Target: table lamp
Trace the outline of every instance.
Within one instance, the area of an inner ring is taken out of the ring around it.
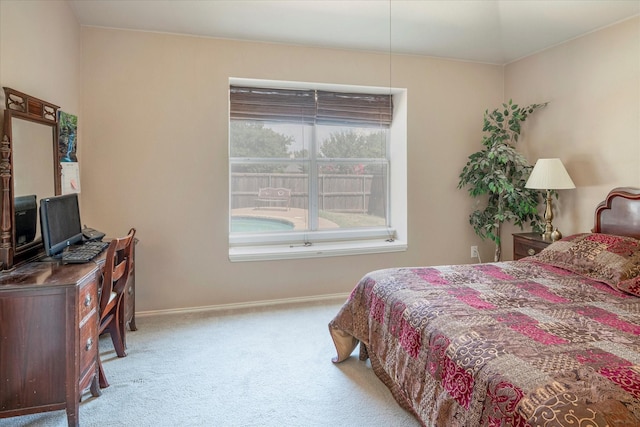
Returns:
[[[569,189],[575,188],[575,185],[566,170],[560,159],[556,158],[550,158],[548,159],[538,159],[525,186],[526,188],[533,189],[546,190],[546,207],[544,217],[546,223],[544,232],[542,235],[543,239],[554,241],[560,239],[562,236],[558,230],[553,231],[552,220],[553,218],[551,192],[552,190]]]

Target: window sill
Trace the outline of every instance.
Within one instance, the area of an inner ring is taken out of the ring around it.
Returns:
[[[406,242],[396,240],[391,242],[377,240],[373,241],[315,243],[310,246],[305,246],[300,244],[290,245],[276,245],[246,246],[234,247],[229,249],[229,259],[233,262],[261,261],[295,259],[316,258],[324,257],[357,255],[406,251],[408,246]]]

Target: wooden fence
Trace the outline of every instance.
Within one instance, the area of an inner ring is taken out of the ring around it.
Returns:
[[[385,217],[386,188],[382,176],[367,174],[350,175],[342,174],[323,174],[318,176],[318,202],[320,210],[340,212],[367,213],[373,215]],[[290,173],[233,173],[231,177],[231,209],[240,208],[255,207],[259,188],[270,187],[279,187],[291,189],[291,208],[308,209],[308,176],[304,174]]]

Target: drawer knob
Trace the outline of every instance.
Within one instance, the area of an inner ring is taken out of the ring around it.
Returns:
[[[536,251],[535,253],[535,249],[531,248],[530,247],[527,251],[528,255],[530,256],[535,255]]]
[[[87,341],[87,342],[85,347],[87,352],[88,351],[92,348],[93,341],[92,338],[89,338]]]
[[[86,295],[84,302],[85,307],[89,307],[91,304],[92,298],[90,294]]]

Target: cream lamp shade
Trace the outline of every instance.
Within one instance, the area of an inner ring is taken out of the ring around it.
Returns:
[[[546,207],[544,216],[545,222],[545,230],[542,234],[542,239],[554,241],[563,237],[556,227],[554,231],[552,224],[553,215],[552,206],[551,190],[572,189],[576,187],[559,158],[550,158],[548,159],[538,159],[525,186],[526,188],[535,189],[546,190]]]
[[[538,159],[525,186],[526,188],[548,190],[571,189],[576,187],[566,170],[563,164],[559,158],[549,158],[547,159]]]

